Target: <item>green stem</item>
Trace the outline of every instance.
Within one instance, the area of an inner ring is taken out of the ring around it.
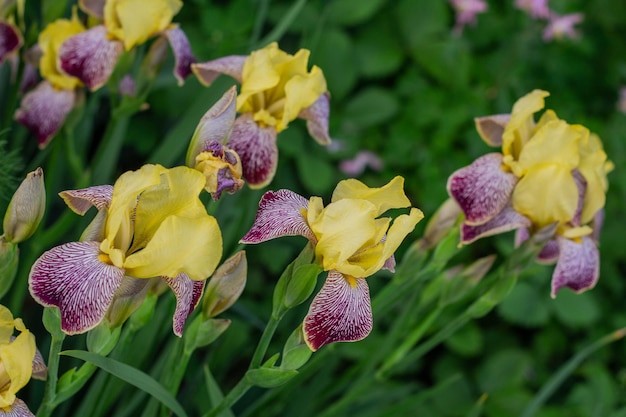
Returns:
[[[253,385],[244,376],[218,405],[218,406],[213,409],[204,415],[203,417],[217,417],[224,411],[231,408]]]
[[[262,29],[266,19],[269,6],[269,0],[259,0],[259,6],[257,10],[255,22],[250,41],[250,49],[252,50],[257,43],[260,37]]]
[[[261,47],[275,41],[279,40],[294,22],[299,14],[301,12],[307,1],[308,0],[298,0],[294,2],[285,15],[269,34],[265,37],[258,43],[258,47]]]
[[[269,346],[269,344],[273,336],[282,317],[277,317],[272,315],[264,330],[260,340],[254,353],[250,364],[249,369],[254,369],[260,366]]]
[[[58,372],[60,356],[59,356],[65,336],[57,335],[52,334],[52,338],[48,360],[48,371],[44,396],[43,401],[37,413],[37,417],[50,417],[56,405],[55,399],[58,379]]]
[[[130,115],[116,115],[113,110],[113,115],[107,127],[106,131],[95,156],[92,165],[92,174],[94,184],[107,184],[110,180],[118,164],[118,159],[130,120]]]
[[[539,409],[560,386],[581,363],[594,352],[605,346],[626,336],[626,327],[614,331],[591,344],[580,351],[561,367],[543,386],[523,412],[522,417],[531,417],[535,415]]]

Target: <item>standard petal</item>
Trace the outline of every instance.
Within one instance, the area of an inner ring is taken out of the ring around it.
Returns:
[[[44,359],[39,349],[36,349],[35,355],[33,359],[32,368],[32,378],[35,379],[45,381],[47,377],[47,367]]]
[[[196,63],[190,44],[186,35],[180,27],[176,26],[167,30],[164,33],[172,49],[175,59],[174,74],[178,81],[179,86],[183,85],[185,78],[191,74],[191,64]]]
[[[61,45],[58,54],[59,65],[64,72],[79,79],[92,91],[96,90],[106,83],[110,77],[124,48],[122,43],[109,38],[105,26],[99,25],[69,38]]]
[[[511,173],[502,170],[502,155],[498,153],[491,153],[478,158],[471,164],[454,172],[448,180],[447,185],[448,193],[459,205],[463,211],[468,225],[477,225],[487,222],[495,216],[508,204],[517,181],[517,177]]]
[[[485,142],[489,145],[494,147],[498,147],[502,146],[502,136],[504,129],[510,118],[510,114],[500,114],[488,116],[480,117],[474,119],[476,128],[481,138]]]
[[[0,417],[35,417],[35,415],[29,410],[27,405],[23,401],[18,398],[16,398],[12,405],[4,409],[0,409]]]
[[[579,242],[561,237],[558,238],[559,249],[560,253],[558,261],[552,277],[552,290],[551,294],[552,298],[556,298],[556,294],[562,287],[567,287],[578,293],[585,291],[594,287],[599,277],[599,252],[592,238],[588,236],[583,236]]]
[[[176,336],[182,337],[183,330],[186,319],[193,311],[197,305],[201,297],[206,281],[192,281],[187,275],[183,273],[174,278],[163,277],[176,296],[176,307],[173,319],[173,331]]]
[[[14,115],[15,120],[30,130],[37,138],[39,148],[44,148],[64,123],[66,117],[73,107],[75,102],[75,94],[73,90],[57,90],[48,81],[43,81],[36,88],[25,95],[22,100],[19,108]]]
[[[79,0],[78,3],[80,9],[91,16],[98,18],[99,20],[103,20],[104,14],[104,7],[107,0]]]
[[[329,145],[331,142],[328,125],[329,123],[330,103],[329,102],[330,98],[328,93],[324,93],[310,106],[305,108],[299,113],[298,117],[307,120],[307,128],[310,135],[321,145]]]
[[[278,158],[278,149],[276,145],[276,130],[272,127],[261,127],[254,121],[251,114],[247,113],[237,118],[234,123],[232,132],[227,146],[236,151],[240,157],[243,168],[243,176],[250,187],[254,189],[261,188],[269,184],[273,178],[276,170]]]
[[[469,244],[481,238],[498,234],[524,227],[530,227],[532,223],[529,219],[515,211],[511,206],[507,206],[493,218],[487,222],[479,225],[469,225],[465,223],[461,225],[461,244]]]
[[[277,237],[298,235],[303,236],[312,241],[316,240],[305,218],[305,214],[308,207],[308,200],[301,196],[289,190],[283,189],[276,191],[269,191],[264,194],[259,203],[259,206],[254,223],[250,230],[241,238],[240,243],[249,244],[260,243]]]
[[[371,188],[356,179],[349,179],[340,181],[333,192],[331,200],[333,203],[345,199],[360,199],[369,201],[377,207],[377,216],[382,214],[390,209],[409,207],[411,203],[404,193],[404,178],[400,176],[396,176],[384,186],[376,188]]]
[[[197,77],[202,84],[206,86],[210,85],[219,75],[224,74],[234,78],[237,82],[241,83],[242,81],[243,67],[247,56],[243,55],[233,55],[224,57],[214,60],[202,63],[197,63],[191,64],[191,70]]]
[[[366,280],[362,278],[345,277],[336,271],[330,271],[326,280],[321,290],[315,297],[304,320],[303,329],[305,340],[310,349],[314,351],[327,344],[335,342],[362,340],[370,333],[373,323],[369,290]]]
[[[29,290],[34,299],[42,305],[59,307],[61,314],[61,328],[67,334],[73,334],[82,333],[94,327],[100,323],[112,301],[114,293],[119,286],[125,271],[100,260],[99,242],[70,242],[43,253],[39,259],[32,266],[29,277]]]
[[[12,25],[5,21],[0,21],[0,63],[1,65],[6,57],[19,49],[23,42],[22,38],[19,31]]]
[[[65,202],[71,210],[80,215],[84,215],[88,209],[93,206],[100,210],[109,208],[113,191],[113,186],[109,185],[101,185],[75,190],[68,190],[60,192],[59,195]]]

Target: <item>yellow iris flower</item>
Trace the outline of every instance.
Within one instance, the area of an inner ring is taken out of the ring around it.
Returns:
[[[314,65],[309,72],[307,68],[310,51],[303,49],[299,50],[295,55],[291,55],[279,49],[277,43],[272,43],[264,48],[253,52],[247,57],[243,66],[241,91],[237,99],[237,110],[241,113],[252,113],[255,121],[262,126],[274,126],[277,133],[287,128],[288,124],[296,118],[302,110],[312,105],[321,95],[327,91],[326,81],[320,68]]]

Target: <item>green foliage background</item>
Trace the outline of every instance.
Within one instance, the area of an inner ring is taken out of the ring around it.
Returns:
[[[570,123],[582,123],[600,136],[616,169],[611,175],[601,242],[601,278],[595,290],[577,296],[563,289],[555,300],[549,299],[551,267],[535,265],[526,271],[508,298],[493,313],[468,325],[422,359],[407,364],[358,395],[348,408],[330,409],[354,382],[356,365],[364,364],[382,342],[396,312],[375,317],[374,332],[363,342],[327,346],[287,385],[270,391],[252,390],[233,410],[241,416],[398,416],[443,417],[479,415],[501,417],[518,416],[551,375],[580,349],[626,323],[626,264],[624,247],[626,196],[625,155],[626,115],[616,109],[620,86],[626,85],[626,3],[619,0],[554,0],[549,5],[560,13],[584,12],[581,39],[544,42],[541,37],[545,23],[532,20],[509,1],[490,1],[489,10],[460,35],[453,33],[454,12],[445,0],[311,0],[304,5],[279,41],[281,48],[291,53],[302,47],[312,50],[310,62],[323,68],[331,95],[330,135],[341,145],[337,150],[325,150],[308,137],[303,123],[295,122],[279,136],[280,164],[270,189],[289,188],[305,196],[321,195],[327,202],[334,187],[344,176],[337,164],[364,149],[377,153],[385,163],[382,172],[367,171],[359,178],[370,186],[381,185],[397,175],[405,176],[407,192],[413,204],[423,210],[427,220],[447,197],[445,186],[449,174],[490,150],[475,133],[473,117],[508,112],[515,100],[536,87],[551,92],[546,105]],[[206,400],[201,364],[208,363],[225,390],[242,375],[271,308],[271,293],[277,277],[304,245],[303,239],[290,238],[247,248],[250,267],[247,288],[236,306],[225,314],[234,324],[217,342],[195,356],[178,399],[193,416]],[[198,120],[232,82],[223,76],[208,90],[191,77],[180,89],[166,70],[148,97],[149,108],[131,118],[117,173],[137,168],[145,161],[171,165],[183,163],[185,149]],[[199,62],[233,54],[245,54],[264,43],[295,2],[252,0],[214,1],[188,0],[176,20],[187,33]],[[540,417],[626,416],[626,344],[620,341],[603,349],[584,362],[536,415]],[[216,214],[224,232],[225,254],[231,253],[251,223],[262,191],[245,190],[238,196],[225,196]],[[453,263],[460,263],[496,252],[501,260],[514,249],[512,233],[479,242],[463,249]],[[137,366],[150,369],[152,358],[141,351],[154,351],[171,331],[155,319],[137,347]],[[307,311],[305,305],[285,319],[269,352],[277,351]],[[103,406],[89,415],[123,415],[122,410],[141,394],[120,382],[121,400],[117,409]],[[39,307],[27,301],[23,313],[29,327],[38,327]],[[375,295],[390,278],[381,274],[368,280]],[[59,416],[81,410],[78,400],[59,409]],[[96,123],[89,146],[95,146],[103,129]],[[48,184],[51,196],[64,189],[64,184]],[[22,156],[25,162],[37,151],[26,145]],[[54,218],[64,209],[59,201],[48,218]],[[62,237],[63,241],[75,240],[78,228]],[[424,228],[425,220],[411,237],[417,239]],[[62,152],[54,142],[48,155]],[[40,385],[30,388],[34,397],[40,395]],[[95,120],[106,123],[106,115],[94,114]],[[459,311],[445,312],[452,319]]]

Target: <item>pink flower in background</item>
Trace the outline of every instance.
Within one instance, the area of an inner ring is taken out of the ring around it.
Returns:
[[[546,19],[550,17],[550,11],[548,5],[548,0],[516,0],[515,5],[518,9],[522,10],[529,14],[532,18],[537,19]]]
[[[487,3],[483,0],[449,0],[456,13],[455,32],[461,33],[464,27],[469,24],[474,25],[476,21],[476,15],[487,10]]]
[[[576,39],[580,36],[579,32],[573,27],[584,20],[584,15],[581,13],[575,13],[564,15],[559,15],[552,13],[549,17],[549,22],[543,33],[543,39],[547,42],[554,39],[561,40],[565,38]]]
[[[358,152],[354,158],[342,161],[339,165],[340,170],[345,174],[351,177],[355,177],[361,175],[368,167],[375,171],[380,171],[383,167],[383,163],[380,157],[373,152],[365,150]]]

